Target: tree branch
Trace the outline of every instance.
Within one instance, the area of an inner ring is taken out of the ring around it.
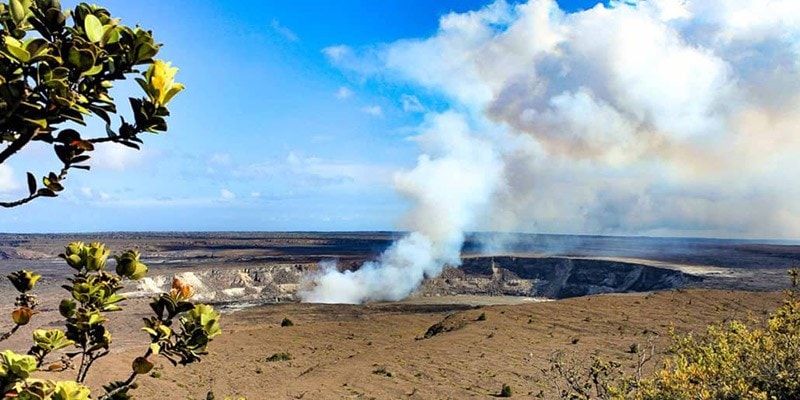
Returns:
[[[19,138],[15,140],[3,150],[0,154],[0,165],[4,162],[10,157],[20,150],[32,140],[35,135],[39,132],[38,128],[22,134]]]
[[[11,330],[0,335],[0,342],[8,339],[19,329],[21,325],[15,325]]]
[[[10,202],[0,202],[0,207],[9,208],[10,208],[25,204],[39,197],[42,197],[38,193],[34,193],[34,194],[28,196],[22,199],[16,201]]]

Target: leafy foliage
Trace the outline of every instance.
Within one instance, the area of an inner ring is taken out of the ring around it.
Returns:
[[[509,398],[513,396],[513,391],[510,385],[504,384],[503,384],[501,388],[501,390],[498,396],[498,397]]]
[[[39,197],[54,197],[64,189],[63,183],[70,169],[90,169],[86,163],[98,143],[109,142],[137,149],[142,142],[138,135],[147,132],[155,133],[166,131],[167,105],[184,86],[173,81],[177,70],[168,63],[154,59],[160,48],[149,31],[124,25],[103,7],[81,3],[72,12],[63,10],[59,0],[11,0],[0,4],[0,165],[34,140],[50,144],[62,166],[58,171],[51,171],[38,180],[32,172],[27,173],[29,195],[17,201],[0,203],[4,207],[18,206]],[[146,71],[136,80],[144,91],[144,97],[129,97],[133,121],[126,121],[122,116],[116,128],[111,116],[118,111],[110,92],[116,82],[137,74],[138,66],[147,66]],[[107,125],[104,133],[96,137],[86,137],[72,127],[85,126],[87,117],[99,117]]]
[[[798,270],[794,269],[790,271],[793,287],[788,291],[782,306],[770,316],[766,326],[752,328],[739,321],[709,326],[705,335],[696,338],[692,335],[674,336],[671,350],[674,354],[666,363],[665,367],[652,379],[643,381],[638,397],[644,399],[679,399],[690,398],[713,399],[789,399],[800,398],[800,299],[798,295]]]
[[[0,353],[0,390],[4,398],[77,400],[90,398],[90,389],[83,385],[89,371],[96,360],[109,354],[112,336],[106,325],[108,313],[122,310],[121,304],[126,298],[118,292],[123,289],[122,281],[143,278],[149,268],[140,261],[140,254],[132,249],[115,256],[101,243],[72,242],[60,256],[75,272],[62,287],[69,293],[69,297],[61,300],[58,309],[65,321],[66,329],[36,329],[33,333],[33,345],[25,356],[9,350]],[[179,279],[174,279],[170,292],[159,295],[150,303],[155,315],[145,319],[143,329],[151,337],[151,343],[143,355],[135,358],[131,364],[131,375],[126,379],[104,385],[105,393],[100,399],[119,400],[131,398],[128,392],[136,387],[135,379],[138,375],[150,373],[154,365],[149,357],[161,355],[174,364],[185,364],[200,361],[213,337],[220,335],[219,314],[211,306],[190,302],[194,289]],[[29,294],[41,276],[26,271],[18,271],[8,276],[20,294],[17,300],[18,309],[11,315],[16,327],[0,339],[7,339],[19,326],[29,323],[37,304],[35,296]],[[39,371],[58,371],[72,368],[78,366],[76,380],[59,382],[33,378],[33,374]],[[66,351],[60,360],[42,368],[49,356],[59,350]],[[105,270],[109,259],[116,260],[116,274]],[[171,329],[174,320],[178,321],[178,329]]]
[[[594,359],[591,366],[587,369],[558,355],[549,360],[549,367],[542,370],[556,387],[560,398],[573,400],[600,399],[672,400],[693,399],[800,399],[800,298],[799,294],[800,270],[795,268],[789,271],[793,283],[780,308],[770,315],[766,323],[734,321],[710,325],[704,335],[696,336],[692,334],[679,335],[672,331],[671,356],[666,359],[663,366],[651,377],[642,377],[642,366],[653,354],[652,348],[643,351],[637,346],[639,361],[636,375],[627,374],[617,362]]]

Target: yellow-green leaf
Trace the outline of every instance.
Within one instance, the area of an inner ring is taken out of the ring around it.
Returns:
[[[19,24],[24,18],[25,14],[25,10],[21,0],[10,0],[10,8],[12,19],[14,20],[15,24]]]
[[[26,64],[30,59],[30,53],[21,47],[15,46],[17,45],[12,44],[7,41],[6,46],[11,55],[19,61]]]
[[[38,119],[36,120],[27,118],[23,118],[24,121],[34,124],[38,126],[43,129],[45,129],[49,126],[46,119]]]
[[[84,29],[86,33],[87,37],[91,42],[96,43],[100,42],[104,33],[103,25],[100,21],[96,16],[92,14],[88,14],[84,21]]]

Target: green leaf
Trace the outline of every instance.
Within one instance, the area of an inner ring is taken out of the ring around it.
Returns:
[[[45,119],[39,119],[35,120],[27,118],[21,118],[25,121],[36,125],[45,130],[48,126],[47,120]]]
[[[102,72],[104,66],[100,65],[95,65],[95,66],[86,71],[81,74],[87,76],[92,76]]]
[[[29,190],[29,194],[32,195],[36,192],[37,185],[35,176],[31,173],[27,171],[27,181]]]
[[[14,20],[15,24],[19,25],[23,20],[25,16],[25,10],[21,0],[10,0],[10,8],[12,19]]]
[[[115,26],[109,25],[105,27],[105,32],[101,41],[101,43],[106,44],[113,44],[119,42],[121,37],[119,29]]]
[[[47,41],[41,38],[33,38],[26,41],[23,46],[26,51],[30,54],[31,58],[46,54],[49,50]]]
[[[37,195],[38,194],[43,197],[55,197],[57,196],[56,193],[49,189],[42,188],[37,191]]]
[[[9,375],[24,380],[28,378],[32,372],[36,371],[36,360],[33,356],[17,354],[10,350],[6,350],[0,353],[0,363],[5,366],[6,372]]]
[[[68,51],[67,55],[67,59],[71,64],[75,66],[82,71],[86,71],[94,67],[95,60],[95,56],[90,50],[75,48],[77,47],[71,47]]]
[[[53,399],[76,400],[87,400],[91,399],[89,388],[77,382],[68,380],[66,381],[57,381],[53,390]]]
[[[136,48],[136,55],[135,53],[136,64],[140,64],[146,62],[156,55],[158,51],[158,47],[152,44],[148,43],[143,43]]]
[[[100,314],[94,313],[89,315],[88,324],[90,325],[94,325],[98,323],[104,322],[106,320]]]
[[[69,318],[73,316],[78,305],[73,300],[67,299],[63,299],[59,305],[59,312],[64,318]]]
[[[46,177],[43,180],[43,182],[46,187],[54,192],[63,191],[63,186],[56,180]]]
[[[14,58],[23,63],[27,63],[30,59],[30,53],[21,47],[15,46],[17,45],[11,44],[7,39],[6,46],[8,50]]]
[[[184,85],[180,84],[181,83],[177,83],[172,86],[164,97],[162,104],[165,105],[177,94],[184,89]]]
[[[100,21],[96,16],[92,14],[88,14],[84,21],[84,29],[86,33],[87,37],[93,43],[98,43],[102,39],[104,32],[103,25]]]

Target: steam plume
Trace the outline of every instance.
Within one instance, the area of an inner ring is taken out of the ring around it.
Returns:
[[[313,295],[327,291],[327,279],[347,280],[363,289],[352,301],[401,298],[426,276],[438,273],[442,263],[457,263],[464,229],[509,231],[735,237],[797,238],[800,234],[800,187],[795,182],[800,173],[800,50],[800,3],[795,0],[662,0],[613,2],[568,14],[552,0],[535,0],[515,6],[499,1],[477,11],[443,16],[437,33],[429,38],[400,41],[376,48],[354,49],[342,45],[327,53],[335,65],[368,76],[384,73],[447,99],[455,112],[428,117],[434,128],[420,138],[423,150],[417,169],[398,175],[397,187],[416,202],[407,222],[414,233],[397,243],[362,273],[325,274],[306,299],[325,299]],[[468,126],[481,126],[483,137],[470,133]],[[404,281],[398,291],[391,279]]]
[[[366,263],[359,270],[340,273],[331,265],[324,265],[322,274],[315,277],[313,287],[300,293],[303,300],[313,302],[354,303],[375,300],[400,300],[417,288],[424,278],[437,276],[445,264],[460,265],[460,252],[466,230],[474,229],[481,210],[488,206],[501,176],[502,162],[486,139],[473,134],[463,116],[452,112],[429,116],[428,129],[416,139],[423,150],[415,169],[399,173],[395,177],[395,184],[398,190],[417,204],[415,210],[408,215],[406,223],[411,233],[396,242],[380,256],[379,261]]]

